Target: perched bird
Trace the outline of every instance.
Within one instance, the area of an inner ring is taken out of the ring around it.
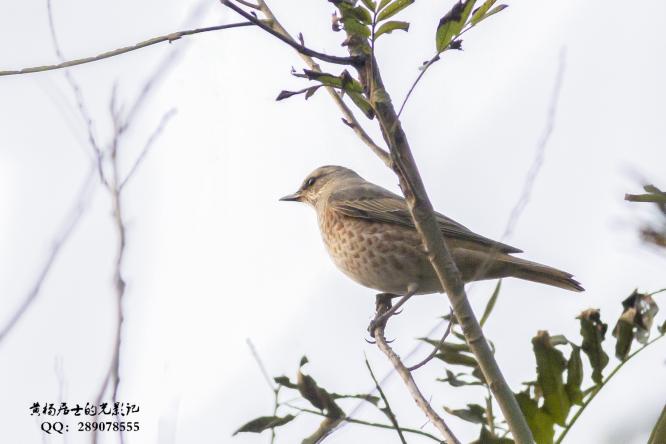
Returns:
[[[427,294],[444,291],[424,250],[404,198],[365,180],[351,169],[339,166],[322,166],[311,173],[295,193],[282,197],[281,201],[297,201],[309,204],[316,210],[321,233],[328,252],[337,267],[356,282],[384,293],[403,295],[410,289],[416,294]],[[464,282],[507,277],[514,277],[574,291],[584,291],[583,287],[569,273],[544,265],[512,256],[521,250],[479,235],[440,213],[435,213],[438,224]]]

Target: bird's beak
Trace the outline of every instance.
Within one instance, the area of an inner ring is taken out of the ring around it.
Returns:
[[[297,191],[297,192],[284,196],[283,197],[278,200],[280,201],[299,201],[301,200],[301,196],[300,191]]]

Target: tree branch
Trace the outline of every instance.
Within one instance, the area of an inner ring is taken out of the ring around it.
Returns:
[[[354,65],[360,62],[359,57],[342,57],[330,55],[310,49],[277,31],[267,24],[248,13],[236,5],[230,0],[220,0],[221,3],[243,17],[250,22],[279,39],[293,48],[300,53],[330,63],[344,65]],[[258,6],[261,8],[261,4]]]
[[[176,111],[175,109],[171,109],[163,115],[157,127],[149,137],[142,151],[132,166],[130,170],[122,181],[119,186],[119,191],[122,191],[127,183],[135,174],[147,155],[154,143],[161,134],[171,118],[175,115]]]
[[[389,167],[391,166],[391,161],[389,153],[383,148],[378,145],[366,132],[356,118],[351,110],[343,100],[335,89],[330,87],[325,87],[331,97],[342,112],[344,116],[343,121],[346,125],[353,129],[357,135],[371,150],[375,154]],[[296,41],[281,24],[267,4],[263,0],[259,0],[259,5],[260,9],[274,30],[295,44]],[[317,72],[321,72],[319,65],[309,56],[302,53],[298,53],[301,57],[312,70]]]
[[[0,331],[0,342],[3,341],[34,302],[39,294],[39,293],[62,249],[67,242],[77,226],[88,207],[94,189],[95,181],[94,181],[96,169],[94,164],[87,173],[74,204],[55,238],[52,242],[52,247],[33,285],[26,295],[22,303],[6,324]]]
[[[398,423],[395,415],[391,408],[387,398],[378,381],[376,378],[368,360],[365,356],[365,363],[377,390],[385,405],[385,409],[381,409],[386,415],[391,422],[394,428],[398,434],[402,444],[407,444],[406,440]]]
[[[423,395],[414,380],[409,370],[403,363],[400,358],[392,349],[388,344],[384,336],[385,322],[377,322],[374,328],[374,337],[379,348],[387,357],[394,367],[406,386],[410,394],[418,406],[432,423],[440,432],[446,441],[450,444],[460,444],[460,442],[448,427],[443,419],[435,411]],[[378,295],[377,302],[377,313],[375,319],[381,318],[390,308],[390,296]]]
[[[355,419],[351,417],[344,417],[341,421],[348,423],[368,426],[385,429],[394,429],[393,425],[372,422]],[[405,427],[401,427],[401,431],[427,437],[439,443],[443,442],[439,438],[431,434],[418,429],[409,428]],[[313,414],[324,417],[330,417],[320,411],[298,407],[289,403],[285,403],[286,406],[300,412]]]
[[[161,36],[155,37],[138,43],[132,46],[128,46],[105,52],[95,56],[87,57],[63,62],[58,64],[32,67],[15,70],[0,71],[0,76],[7,76],[49,71],[85,64],[109,58],[160,43],[165,42],[173,43],[172,42],[186,36],[195,34],[227,29],[250,26],[254,26],[254,23],[248,22],[237,23],[180,31]]]
[[[390,149],[394,171],[397,175],[411,215],[431,264],[443,289],[447,294],[454,312],[472,352],[476,358],[483,374],[498,402],[517,444],[528,444],[533,442],[531,432],[513,393],[501,372],[477,319],[467,298],[460,272],[457,268],[434,216],[434,211],[419,173],[407,139],[388,93],[385,89],[376,60],[367,61],[360,74],[361,79],[372,79],[373,89],[370,101],[374,108],[385,140]],[[351,54],[361,54],[364,48],[350,44],[349,49]],[[369,67],[372,71],[367,73]]]

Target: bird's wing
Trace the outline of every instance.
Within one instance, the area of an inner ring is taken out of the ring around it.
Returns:
[[[356,184],[356,185],[333,192],[329,198],[328,205],[333,209],[347,216],[406,226],[415,228],[404,198],[371,183]],[[494,248],[499,252],[506,253],[519,253],[523,251],[516,248],[479,235],[453,220],[435,211],[435,216],[439,225],[440,230],[444,236],[473,242],[487,247]]]

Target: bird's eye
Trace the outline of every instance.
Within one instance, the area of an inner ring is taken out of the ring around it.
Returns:
[[[315,183],[316,179],[315,177],[310,177],[306,182],[306,187],[310,187]]]

